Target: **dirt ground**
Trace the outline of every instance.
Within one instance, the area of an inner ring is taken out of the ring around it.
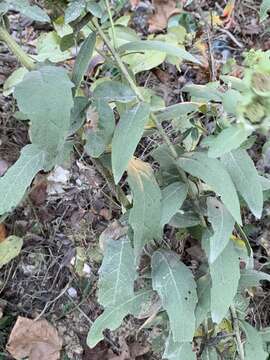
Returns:
[[[105,340],[94,349],[90,350],[86,345],[86,336],[92,322],[102,311],[96,300],[96,284],[98,277],[98,270],[102,257],[99,249],[98,238],[101,233],[109,224],[120,216],[120,207],[113,197],[109,188],[98,168],[82,151],[80,143],[66,167],[58,169],[59,173],[53,174],[50,181],[47,174],[39,174],[34,181],[31,190],[17,209],[4,220],[7,233],[22,236],[24,240],[23,250],[17,258],[2,269],[0,276],[0,309],[3,315],[0,319],[0,359],[11,359],[5,348],[10,331],[18,315],[32,318],[41,317],[50,321],[58,330],[64,341],[62,360],[123,360],[131,358],[135,360],[162,359],[158,353],[159,334],[157,328],[154,333],[147,330],[137,333],[142,323],[131,318],[127,319],[124,326],[114,333],[107,332]],[[269,24],[260,24],[258,20],[258,12],[260,1],[237,1],[232,21],[232,25],[223,31],[210,28],[210,40],[204,38],[207,33],[203,24],[198,25],[197,37],[212,43],[212,53],[217,71],[224,56],[236,59],[241,64],[243,51],[252,48],[265,50],[270,49]],[[15,58],[4,45],[0,44],[0,176],[19,156],[20,149],[29,142],[27,125],[23,121],[15,120],[16,105],[11,95],[7,97],[2,94],[3,84],[8,77],[19,65]],[[211,74],[206,70],[198,70],[184,64],[179,72],[175,66],[165,64],[153,70],[138,75],[139,84],[151,87],[164,98],[167,105],[179,102],[183,85],[187,83],[204,84],[210,80]],[[266,203],[263,220],[256,221],[250,214],[246,214],[249,235],[254,252],[256,268],[266,271],[270,268],[270,203]],[[11,32],[30,54],[35,52],[34,41],[44,28],[16,13],[9,14]],[[270,287],[266,285],[254,293],[249,311],[249,318],[252,323],[258,323],[265,327],[270,325]],[[148,0],[140,2],[130,10],[132,14],[132,27],[144,35],[148,33],[148,19],[154,9]],[[261,157],[261,145],[258,141],[252,148],[251,154],[259,170],[266,174],[270,174],[270,160]],[[138,149],[138,156],[146,160],[151,149],[160,139],[150,136]],[[224,8],[226,1],[200,1],[201,11],[219,11]],[[197,8],[192,4],[189,8],[190,15],[196,22],[200,16]],[[84,268],[78,270],[78,252],[83,259]],[[149,341],[154,342],[157,352],[153,353],[149,345]],[[64,65],[71,68],[72,60]],[[192,248],[191,243],[186,253]]]

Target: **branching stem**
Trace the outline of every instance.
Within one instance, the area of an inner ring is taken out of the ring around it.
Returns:
[[[95,18],[91,21],[95,27],[117,63],[123,75],[126,79],[139,100],[144,102],[144,98],[141,93],[128,71],[121,58],[117,52],[112,45],[110,41],[98,23],[98,22]],[[200,218],[202,226],[206,227],[206,223],[204,218],[201,213],[198,200],[196,195],[191,187],[186,174],[181,168],[181,167],[176,164],[177,169],[180,176],[184,182],[188,185],[188,189],[189,195],[194,204],[196,210]],[[157,119],[154,113],[151,113],[151,118],[160,134],[167,145],[174,159],[177,160],[178,155],[172,143],[161,124]]]

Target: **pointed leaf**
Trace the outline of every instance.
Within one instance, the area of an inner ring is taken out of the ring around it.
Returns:
[[[134,290],[134,283],[136,276],[136,270],[134,258],[134,253],[128,237],[123,237],[118,240],[109,239],[106,244],[102,265],[99,271],[99,280],[98,285],[99,289],[98,294],[98,302],[105,307],[115,305],[122,302],[124,299],[132,297]]]
[[[115,181],[117,183],[119,182],[124,172],[127,168],[129,160],[131,159],[142,136],[144,131],[144,127],[149,119],[150,110],[150,106],[145,103],[139,103],[139,104],[128,110],[123,113],[117,125],[113,136],[112,145],[112,168]]]
[[[238,223],[242,224],[241,218],[239,201],[235,187],[230,176],[220,161],[216,159],[208,158],[206,154],[197,152],[196,153],[188,154],[178,159],[177,163],[180,165],[183,170],[189,173],[193,176],[198,177],[211,187],[217,194],[221,196],[222,201]]]
[[[231,304],[233,304],[233,300],[237,292],[240,275],[240,271],[238,255],[234,248],[233,242],[230,241],[224,250],[219,256],[213,264],[209,264],[211,279],[212,279],[211,296],[211,312],[213,321],[217,324],[221,322],[226,315]],[[206,230],[203,236],[202,245],[209,258],[210,246],[210,241],[211,231]]]
[[[127,85],[117,81],[109,80],[105,80],[96,86],[94,90],[93,94],[96,99],[100,98],[107,102],[111,102],[116,101],[125,103],[130,102],[136,99],[136,95],[132,89]]]
[[[130,314],[136,316],[138,316],[141,311],[143,306],[148,302],[149,296],[152,296],[153,292],[150,290],[136,293],[130,298],[123,301],[119,303],[114,306],[110,306],[106,308],[104,312],[97,318],[91,327],[87,339],[87,345],[91,348],[95,347],[96,344],[103,339],[103,331],[106,329],[114,330],[118,328],[121,324],[124,317]]]
[[[185,212],[179,211],[171,218],[170,223],[169,221],[170,226],[177,228],[186,228],[193,227],[200,224],[201,222],[199,217],[196,213],[191,211],[187,211]]]
[[[252,360],[257,359],[264,360],[268,359],[268,353],[264,351],[263,340],[263,339],[259,331],[252,326],[248,323],[247,322],[243,322],[243,327],[245,331],[246,337],[247,338],[244,346],[245,354],[245,360]]]
[[[47,151],[52,157],[56,155],[58,151],[61,151],[66,139],[70,125],[70,116],[73,105],[72,91],[73,83],[71,82],[65,69],[59,67],[49,66],[44,66],[39,69],[26,74],[22,82],[17,85],[14,92],[20,111],[26,115],[31,121],[31,140],[41,148]]]
[[[199,103],[187,102],[183,102],[181,103],[175,104],[159,110],[156,112],[156,116],[159,121],[170,120],[174,118],[178,118],[183,115],[187,115],[187,114],[195,111],[199,109],[200,104]]]
[[[208,156],[211,158],[216,158],[233,150],[239,148],[241,144],[245,141],[250,134],[250,131],[247,130],[244,125],[240,124],[236,124],[238,125],[233,125],[228,128],[224,129],[221,133],[212,139],[208,143],[206,138],[205,145],[209,145]]]
[[[19,12],[25,16],[33,20],[43,22],[50,22],[50,19],[46,12],[36,5],[30,5],[28,0],[19,0],[21,1],[14,0],[10,0],[6,2],[8,2],[9,10],[14,10]]]
[[[80,50],[76,58],[71,78],[72,81],[75,85],[77,89],[80,85],[82,80],[87,70],[90,60],[91,60],[96,41],[96,37],[95,33],[90,33],[90,34],[85,40],[81,46]]]
[[[214,234],[210,239],[210,251],[209,262],[213,263],[223,251],[227,245],[230,240],[232,233],[234,227],[235,221],[224,205],[215,198],[210,197],[207,199],[208,219],[212,226]]]
[[[70,0],[69,3],[65,13],[65,22],[68,23],[69,23],[77,19],[81,14],[85,8],[86,2],[86,0]]]
[[[241,149],[238,149],[222,156],[221,160],[223,164],[226,168],[232,179],[234,183],[236,188],[241,195],[244,199],[252,212],[257,218],[260,218],[262,213],[263,207],[263,196],[262,187],[258,173],[255,167],[253,162],[246,151]]]
[[[197,358],[195,352],[192,351],[192,342],[180,343],[174,342],[172,334],[170,334],[166,342],[166,346],[165,351],[163,355],[163,359],[172,360],[180,360],[178,359],[185,360],[196,360]]]
[[[211,278],[209,274],[208,274],[201,277],[197,280],[197,288],[198,302],[197,304],[195,313],[196,317],[196,328],[198,328],[203,321],[207,319],[209,314],[211,310],[210,298],[211,284]]]
[[[14,165],[10,167],[3,177],[0,178],[0,215],[1,215],[13,209],[22,199],[26,190],[30,185],[34,177],[39,171],[44,169],[46,157],[46,153],[34,145],[27,145],[22,149],[20,157]]]
[[[147,50],[153,50],[166,53],[168,55],[176,56],[177,57],[181,59],[186,60],[200,65],[200,61],[198,60],[192,55],[183,48],[172,45],[168,43],[162,41],[158,41],[154,40],[155,41],[147,40],[140,40],[142,41],[138,41],[130,42],[121,46],[119,49],[121,52],[130,51],[134,51],[143,52]]]
[[[270,274],[265,273],[265,272],[253,270],[251,269],[245,269],[241,271],[241,275],[239,283],[239,291],[243,291],[249,288],[255,287],[260,285],[260,281],[266,280],[270,282]]]
[[[134,253],[137,260],[145,244],[155,239],[157,240],[161,238],[161,229],[160,225],[161,217],[161,191],[156,181],[152,170],[150,166],[142,161],[140,160],[134,159],[129,162],[128,171],[128,182],[132,192],[133,198],[133,206],[130,212],[129,222],[134,232]]]
[[[85,149],[88,154],[92,157],[97,158],[105,151],[107,146],[111,143],[112,138],[115,127],[115,121],[113,111],[107,103],[101,99],[97,99],[92,102],[91,108],[95,110],[97,114],[97,121],[96,125],[92,120],[90,124],[91,128],[86,129],[86,142]],[[92,121],[94,123],[92,126]]]
[[[261,22],[266,20],[267,19],[269,15],[268,16],[268,12],[270,9],[270,0],[263,0],[260,7],[260,20]]]
[[[192,341],[195,330],[195,314],[194,314],[197,301],[196,284],[194,280],[192,272],[182,263],[174,251],[158,250],[152,255],[152,269],[153,289],[157,291],[161,299],[163,307],[167,312],[169,317],[171,330],[173,335],[173,340],[180,343],[185,342]]]
[[[23,241],[22,238],[15,236],[8,236],[4,241],[0,242],[0,269],[5,265],[8,263],[17,256],[18,256],[20,252],[23,245]]]
[[[161,225],[162,227],[170,221],[171,219],[181,207],[186,198],[188,191],[188,186],[185,184],[180,182],[176,182],[169,185],[164,189],[162,191],[162,197],[161,206],[162,210],[161,219]]]

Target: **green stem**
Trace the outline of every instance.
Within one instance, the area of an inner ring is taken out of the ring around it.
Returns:
[[[113,47],[115,48],[117,47],[116,38],[115,29],[113,21],[112,14],[110,8],[109,0],[105,0],[106,4],[106,7],[109,15],[109,19],[111,24],[112,34]]]
[[[235,306],[233,304],[230,308],[232,320],[233,326],[235,333],[237,347],[239,358],[241,360],[245,360],[245,357],[243,343],[242,343],[240,330],[239,323]]]
[[[16,42],[6,29],[2,26],[0,26],[0,41],[3,41],[7,46],[13,53],[17,58],[20,63],[26,68],[29,70],[33,70],[37,67],[35,63],[30,56],[26,53],[24,51]]]
[[[145,101],[140,91],[132,78],[118,53],[114,49],[106,35],[98,23],[98,21],[94,18],[92,21],[99,33],[104,42],[113,56],[119,67],[122,73],[128,82],[130,86],[135,93],[137,97],[140,101]],[[181,168],[180,166],[176,164],[177,169],[180,175],[183,180],[188,186],[189,195],[194,204],[194,205],[199,216],[203,227],[207,226],[204,218],[201,213],[198,200],[196,195],[190,185],[186,174]],[[151,117],[157,129],[168,146],[173,157],[176,161],[178,159],[178,155],[171,141],[162,126],[157,119],[152,111]]]

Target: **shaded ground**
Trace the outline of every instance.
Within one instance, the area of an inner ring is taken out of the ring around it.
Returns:
[[[55,325],[64,339],[63,359],[120,360],[131,359],[156,359],[149,350],[148,339],[156,336],[145,331],[136,336],[141,323],[128,318],[125,326],[115,333],[107,333],[105,341],[92,351],[85,346],[86,336],[91,323],[101,311],[95,299],[97,274],[101,258],[98,243],[99,234],[107,227],[110,222],[119,217],[120,209],[103,178],[91,161],[80,152],[80,143],[68,166],[68,179],[62,184],[63,192],[59,194],[52,194],[51,187],[55,184],[48,182],[46,174],[41,174],[36,178],[31,191],[20,206],[4,221],[8,233],[24,237],[24,247],[19,257],[3,269],[0,276],[0,307],[5,315],[0,320],[0,359],[11,359],[5,351],[5,345],[11,326],[18,315],[32,317],[45,317]],[[212,61],[212,69],[198,69],[183,64],[180,73],[174,66],[168,65],[161,66],[153,71],[140,74],[137,79],[142,86],[146,83],[165,99],[167,105],[179,102],[183,95],[180,88],[189,81],[200,85],[207,82],[219,73],[224,56],[234,58],[240,63],[243,51],[252,47],[265,50],[270,49],[269,35],[267,31],[267,24],[260,25],[258,21],[259,1],[247,1],[238,1],[231,26],[223,31],[205,26],[201,11],[212,9],[218,11],[224,8],[224,1],[200,1],[201,12],[196,6],[190,5],[190,15],[198,24],[198,37],[211,47],[214,58],[208,57],[208,53],[200,53],[200,48],[194,50],[207,61]],[[15,104],[11,97],[5,97],[0,94],[0,159],[2,166],[11,164],[18,158],[20,150],[28,141],[27,127],[24,123],[14,119]],[[263,219],[258,223],[248,213],[246,219],[250,224],[249,233],[254,252],[256,268],[269,269],[270,243],[270,205],[266,205]],[[31,44],[41,30],[37,25],[16,14],[10,14],[12,35],[31,52],[35,49]],[[254,295],[250,310],[250,320],[263,326],[269,326],[270,289],[266,287],[261,289]],[[15,59],[4,46],[0,44],[0,87],[18,65]],[[147,18],[151,12],[150,4],[146,1],[139,3],[133,13],[133,27],[142,33],[147,34]],[[252,156],[261,172],[269,173],[270,167],[266,160],[261,157],[261,144],[257,143],[252,150]],[[146,159],[149,152],[158,141],[155,137],[149,136],[138,150],[138,155]],[[78,251],[82,251],[86,268],[84,272],[79,271],[73,261]],[[188,242],[185,248],[186,256],[190,256],[196,267],[196,259],[192,250],[194,244]],[[173,234],[168,234],[168,239],[173,241]]]

